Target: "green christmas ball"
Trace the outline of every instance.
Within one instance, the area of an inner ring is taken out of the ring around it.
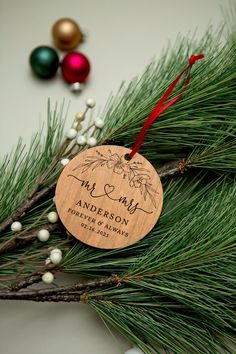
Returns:
[[[49,78],[54,77],[56,73],[59,66],[59,58],[55,50],[52,48],[48,46],[39,46],[32,51],[30,57],[30,64],[33,71],[38,77],[43,78]]]

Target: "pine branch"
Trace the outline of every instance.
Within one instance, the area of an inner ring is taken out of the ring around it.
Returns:
[[[42,278],[42,272],[35,274],[24,278],[19,281],[16,281],[9,286],[8,288],[10,288],[12,292],[15,292],[20,290],[24,288],[26,288],[34,284],[41,282]]]
[[[197,193],[190,192],[191,197],[183,201],[182,208],[178,202],[175,211],[167,209],[163,216],[165,220],[155,232],[157,236],[153,245],[145,254],[137,258],[133,265],[126,268],[127,272],[122,274],[126,282],[126,287],[106,289],[94,293],[95,296],[105,296],[105,301],[100,303],[93,299],[89,302],[101,315],[105,319],[117,326],[125,335],[131,337],[135,333],[138,338],[143,338],[143,344],[151,347],[154,352],[158,342],[175,353],[188,353],[192,352],[203,353],[207,348],[210,354],[216,352],[218,347],[226,348],[230,354],[234,352],[230,345],[225,343],[223,337],[236,344],[235,335],[236,320],[235,305],[235,270],[236,248],[235,210],[231,208],[236,196],[235,181],[226,180],[221,182],[217,181]],[[133,326],[135,322],[135,331]]]
[[[51,112],[50,103],[48,105],[48,113],[47,134],[45,139],[42,138],[43,129],[33,138],[27,153],[25,152],[25,148],[20,140],[15,151],[15,152],[5,157],[0,165],[0,177],[1,181],[0,190],[0,208],[1,212],[0,217],[0,222],[2,222],[18,209],[23,202],[35,188],[39,182],[48,179],[48,184],[54,180],[55,182],[55,172],[54,168],[51,164],[54,155],[61,143],[63,132],[64,119],[62,118],[63,114],[63,104],[58,114],[57,107]]]
[[[84,302],[87,298],[86,293],[94,289],[98,289],[102,287],[105,287],[119,284],[119,279],[114,275],[109,277],[98,279],[86,281],[82,281],[69,286],[65,286],[53,288],[36,290],[30,290],[22,292],[18,292],[18,290],[29,286],[41,280],[42,274],[38,274],[29,277],[23,281],[11,286],[11,291],[0,291],[0,299],[28,300],[37,301],[55,301],[54,299],[58,298],[58,301],[63,301],[63,295],[66,302],[67,301],[80,301],[81,296],[83,293]],[[71,297],[71,300],[67,300]]]
[[[179,159],[174,161],[168,162],[161,167],[162,168],[157,169],[157,171],[159,175],[162,180],[181,174],[185,173],[190,166],[188,165],[190,165],[186,159]]]
[[[38,295],[32,292],[33,293],[27,292],[1,292],[0,295],[0,299],[3,300],[21,300],[25,301],[25,300],[29,301],[42,302],[78,302],[85,301],[84,299],[83,292],[81,292],[74,294],[61,294],[46,296],[42,295]]]
[[[14,221],[18,220],[24,216],[26,215],[26,213],[38,203],[55,189],[55,187],[56,183],[54,181],[51,185],[45,188],[41,191],[37,193],[31,192],[28,198],[18,207],[16,211],[15,211],[5,220],[0,224],[0,234],[4,232]],[[1,245],[0,247],[0,253],[1,251]],[[37,190],[36,188],[35,191]]]
[[[4,241],[5,242],[0,243],[0,254],[7,253],[5,252],[10,252],[16,249],[26,245],[27,243],[31,242],[37,238],[37,233],[38,235],[39,228],[35,228],[31,230],[28,230],[30,231],[24,233],[23,236],[17,234],[8,240]],[[60,223],[54,223],[56,224],[51,224],[47,225],[47,230],[50,232],[54,231],[60,228]]]

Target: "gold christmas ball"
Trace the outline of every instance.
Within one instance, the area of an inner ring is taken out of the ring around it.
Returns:
[[[83,35],[79,27],[75,21],[71,19],[67,18],[61,18],[53,25],[52,32],[53,40],[57,48],[61,49],[62,50],[71,50],[78,46],[78,45],[83,39]]]

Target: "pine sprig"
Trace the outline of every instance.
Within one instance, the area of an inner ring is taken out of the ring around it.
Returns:
[[[143,255],[121,276],[125,284],[116,289],[112,288],[98,291],[91,295],[91,305],[107,320],[117,327],[147,353],[151,352],[158,353],[157,348],[158,344],[175,353],[218,353],[218,347],[224,348],[228,354],[232,352],[231,344],[236,345],[235,332],[236,324],[235,301],[235,279],[236,241],[235,211],[232,206],[236,197],[235,181],[230,181],[226,179],[210,185],[192,194],[181,206],[177,203],[176,211],[164,212],[162,216],[165,220],[154,229],[153,233],[159,232],[159,237],[155,239],[155,244]],[[103,301],[93,300],[93,296],[103,297]],[[171,227],[167,227],[169,220],[172,220]],[[142,341],[140,346],[140,337]]]
[[[47,133],[46,138],[42,139],[43,127],[32,139],[28,152],[26,152],[21,139],[20,140],[14,152],[8,156],[5,157],[0,167],[1,174],[0,195],[0,222],[7,218],[14,211],[18,208],[21,202],[25,200],[39,182],[42,186],[47,179],[52,180],[53,176],[53,172],[52,167],[55,171],[55,166],[52,166],[52,161],[56,151],[61,143],[64,126],[63,109],[64,103],[58,111],[57,106],[52,112],[50,106],[50,102],[48,102],[48,112]]]
[[[134,140],[145,120],[167,88],[183,67],[183,62],[192,53],[205,52],[205,59],[194,66],[190,85],[183,98],[161,115],[153,125],[146,137],[141,151],[147,158],[155,163],[159,160],[168,160],[186,157],[197,147],[208,149],[210,154],[212,143],[216,145],[215,136],[216,129],[220,134],[221,144],[232,143],[235,152],[235,142],[233,138],[236,133],[236,123],[235,119],[236,111],[235,101],[236,81],[236,64],[234,59],[236,55],[236,49],[235,40],[223,42],[223,31],[221,27],[218,33],[214,33],[212,29],[198,42],[195,40],[179,39],[172,50],[168,49],[159,62],[152,62],[147,68],[143,75],[133,80],[126,88],[122,86],[118,94],[105,109],[103,115],[107,122],[106,126],[99,136],[101,141],[108,140],[115,144],[124,144],[131,147]],[[232,170],[235,165],[235,160],[229,164]],[[203,165],[208,169],[208,159]],[[228,132],[230,128],[231,134],[231,140]],[[224,61],[227,57],[227,65]],[[214,164],[212,168],[218,168]],[[224,161],[221,158],[222,166]],[[231,32],[231,40],[233,35]]]

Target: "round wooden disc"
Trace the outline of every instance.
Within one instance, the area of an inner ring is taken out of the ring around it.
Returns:
[[[77,155],[63,170],[59,178],[56,189],[56,205],[59,216],[66,229],[79,240],[91,246],[105,249],[122,248],[132,244],[143,238],[155,225],[160,215],[163,202],[163,192],[160,179],[155,169],[143,156],[137,153],[131,160],[125,159],[130,150],[122,146],[104,145],[89,149]]]

